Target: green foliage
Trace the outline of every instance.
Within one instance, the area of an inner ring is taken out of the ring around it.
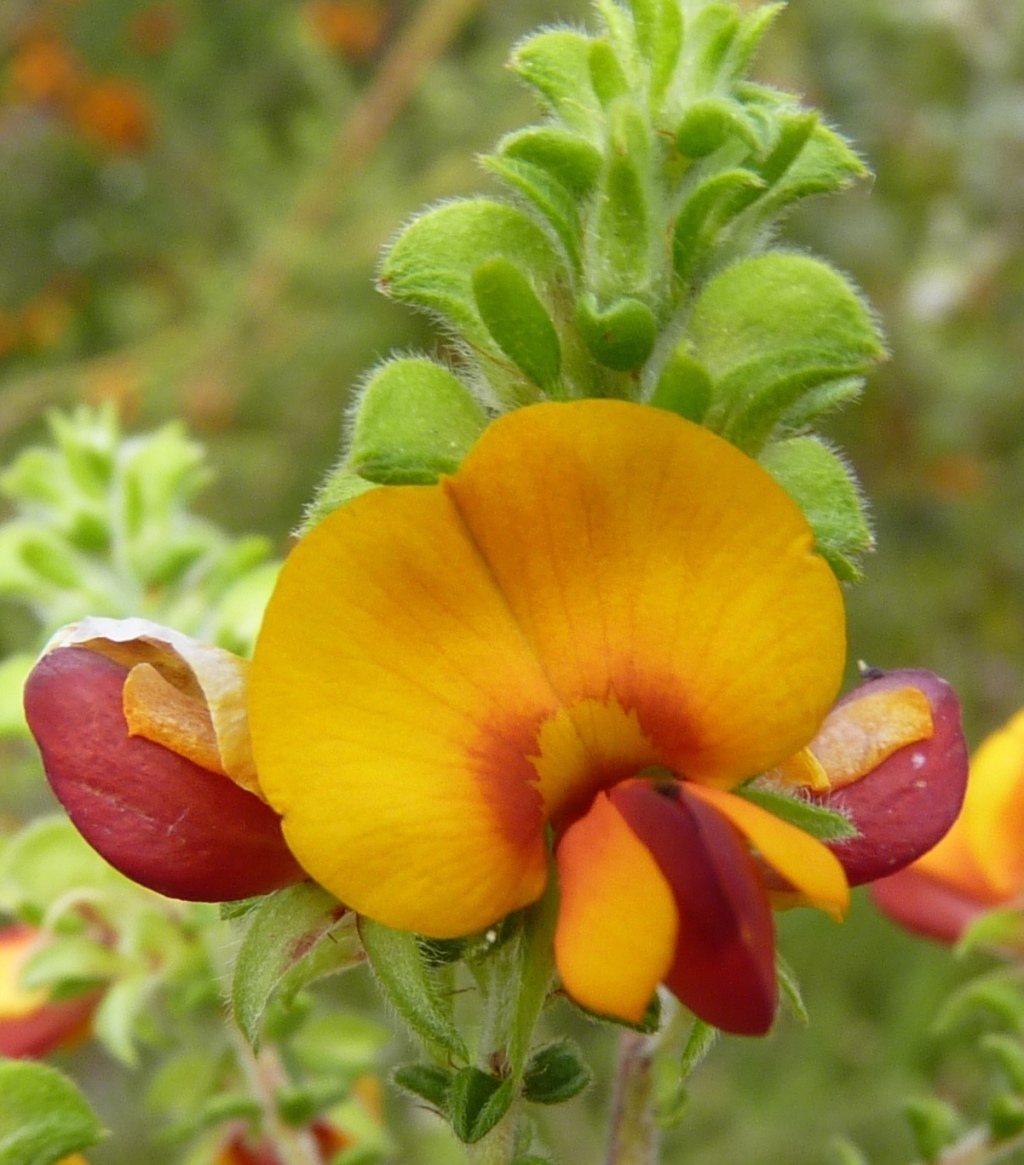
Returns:
[[[593,1077],[591,1071],[582,1059],[579,1050],[567,1041],[561,1040],[543,1046],[534,1053],[523,1074],[522,1091],[524,1098],[531,1102],[548,1105],[564,1103],[576,1096],[590,1085]]]
[[[502,1118],[508,1111],[514,1098],[515,1086],[511,1079],[505,1080],[474,1067],[465,1067],[454,1074],[446,1095],[448,1114],[455,1135],[463,1142],[471,1144],[481,1140]]]
[[[0,1061],[0,1096],[4,1097],[0,1110],[0,1160],[5,1165],[52,1165],[67,1155],[95,1144],[105,1135],[102,1126],[79,1091],[64,1075],[45,1065],[19,1061]]]
[[[317,978],[349,969],[362,961],[363,956],[356,930],[354,917],[327,892],[312,882],[302,882],[267,896],[245,916],[246,931],[235,962],[231,994],[233,1012],[240,1029],[253,1047],[258,1049],[261,1039],[261,1022],[273,994],[286,1008],[298,991]]]

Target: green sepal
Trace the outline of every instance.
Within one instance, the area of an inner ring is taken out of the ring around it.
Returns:
[[[715,236],[742,208],[750,199],[764,189],[763,179],[751,170],[743,168],[735,168],[717,173],[700,183],[687,198],[680,209],[673,230],[673,264],[677,275],[683,282],[690,280],[713,245]]]
[[[681,154],[694,159],[703,158],[720,148],[731,138],[735,138],[752,150],[757,150],[759,142],[755,128],[741,105],[737,102],[724,97],[713,96],[698,100],[689,105],[676,131],[676,143]]]
[[[426,957],[416,936],[408,932],[391,929],[366,918],[359,918],[359,931],[370,964],[387,999],[415,1035],[422,1040],[429,1050],[440,1052],[456,1061],[466,1062],[469,1058],[467,1047],[454,1022],[451,995],[442,988],[434,968]]]
[[[541,301],[527,276],[517,264],[499,255],[478,266],[472,274],[472,284],[479,314],[494,340],[502,350],[528,378],[550,395],[558,395],[561,369],[561,346],[558,334],[545,306]]]
[[[605,28],[609,47],[619,63],[619,67],[622,71],[626,86],[621,92],[636,92],[640,85],[638,45],[634,21],[632,15],[619,0],[594,0],[594,8]]]
[[[747,784],[735,790],[738,795],[822,842],[834,842],[852,839],[858,836],[858,830],[851,820],[842,813],[813,803],[802,798]]]
[[[593,189],[599,177],[603,161],[602,152],[586,138],[568,129],[553,125],[529,128],[509,134],[500,141],[497,151],[499,155],[528,162],[545,170],[572,194],[579,198],[585,198]]]
[[[989,1032],[982,1036],[979,1042],[980,1049],[994,1060],[999,1069],[1004,1073],[1017,1093],[1024,1094],[1024,1044],[1018,1039],[1002,1033]]]
[[[523,1074],[522,1091],[525,1099],[534,1103],[551,1105],[563,1103],[571,1099],[588,1087],[593,1078],[590,1069],[583,1061],[578,1050],[567,1040],[559,1040],[544,1046],[534,1053]]]
[[[829,1147],[828,1165],[870,1165],[869,1159],[858,1146],[843,1138],[837,1138],[830,1142]]]
[[[709,373],[691,354],[688,343],[684,341],[674,349],[662,369],[649,403],[653,406],[673,412],[686,419],[699,424],[703,419],[712,397],[712,382]]]
[[[475,1067],[466,1067],[455,1073],[447,1093],[448,1114],[454,1134],[464,1143],[471,1144],[480,1140],[499,1122],[509,1109],[515,1096],[515,1082],[511,1079],[502,1079]]]
[[[295,531],[296,535],[301,536],[306,534],[337,509],[372,489],[377,488],[377,484],[345,468],[344,460],[332,470],[318,487],[312,500],[306,507],[302,521]]]
[[[1002,1093],[993,1098],[989,1105],[988,1116],[988,1125],[994,1140],[1003,1141],[1016,1136],[1024,1130],[1024,1097],[1012,1094]]]
[[[585,294],[577,301],[576,322],[585,344],[596,361],[606,367],[618,371],[633,371],[642,367],[652,353],[657,337],[657,325],[653,314],[648,306],[635,298],[622,299],[603,311],[598,310],[596,299],[592,294]]]
[[[757,460],[799,505],[814,532],[816,548],[841,581],[858,581],[863,577],[857,561],[873,548],[874,541],[866,513],[866,505],[852,472],[839,455],[815,437],[799,436],[771,443],[763,449]]]
[[[805,1026],[809,1024],[810,1018],[798,980],[792,968],[780,953],[776,952],[776,975],[782,999],[787,1003],[794,1016]]]
[[[808,143],[818,126],[818,114],[814,111],[799,110],[781,113],[777,120],[777,136],[768,153],[757,168],[767,185],[771,186],[780,181]]]
[[[273,996],[285,1007],[301,988],[315,979],[351,968],[364,961],[353,915],[325,890],[311,882],[302,882],[266,896],[260,905],[245,916],[247,927],[235,962],[231,992],[232,1009],[238,1026],[254,1049],[259,1046],[263,1017]]]
[[[680,1060],[678,1070],[680,1079],[685,1081],[703,1061],[715,1046],[721,1034],[719,1029],[699,1019],[695,1019],[688,1035]]]
[[[482,264],[500,255],[530,271],[536,285],[565,279],[564,265],[557,248],[542,227],[521,208],[482,198],[449,203],[422,214],[402,232],[385,258],[379,274],[379,288],[391,297],[445,318],[455,332],[484,358],[491,356],[490,379],[497,391],[511,397],[505,404],[521,404],[533,399],[517,374],[517,384],[501,384],[500,370],[506,359],[480,317],[472,285],[472,273]]]
[[[756,456],[784,416],[804,394],[828,382],[858,375],[885,354],[874,318],[846,279],[824,262],[797,253],[771,252],[733,264],[710,282],[696,300],[689,322],[696,357],[706,365],[714,380],[715,394],[706,424],[745,451]]]
[[[919,1154],[927,1162],[936,1162],[945,1147],[955,1140],[961,1127],[961,1119],[956,1109],[946,1102],[933,1095],[909,1101],[904,1107],[904,1114],[909,1126]]]
[[[602,105],[607,108],[617,99],[630,93],[631,85],[613,48],[606,40],[598,39],[591,42],[588,65],[592,88]]]
[[[392,1080],[399,1088],[424,1101],[446,1117],[448,1113],[448,1093],[455,1075],[454,1071],[436,1065],[421,1063],[409,1063],[397,1067],[392,1073]]]
[[[63,1075],[47,1065],[30,1061],[0,1060],[0,1161],[5,1165],[52,1165],[68,1155],[93,1146],[106,1135],[106,1131],[80,1091]]]
[[[489,155],[482,158],[480,163],[525,197],[545,216],[558,237],[574,271],[579,271],[581,265],[579,213],[576,200],[560,182],[545,168],[520,158],[502,155]]]
[[[846,188],[856,179],[867,175],[869,171],[857,154],[840,134],[816,121],[810,135],[782,173],[776,177],[769,191],[758,201],[757,212],[760,219],[765,222],[776,216],[787,206],[804,197],[835,192]]]
[[[441,474],[454,472],[486,426],[486,415],[462,382],[451,372],[427,357],[403,357],[387,362],[371,375],[360,395],[356,406],[345,470],[377,484],[433,484]]]
[[[784,432],[799,432],[813,426],[826,415],[859,398],[863,394],[864,380],[859,375],[828,381],[807,391],[782,414],[778,428]]]
[[[514,51],[510,64],[513,71],[539,94],[545,106],[568,126],[592,137],[601,121],[602,107],[592,87],[590,73],[590,47],[593,39],[582,33],[566,29],[554,29],[528,36]]]

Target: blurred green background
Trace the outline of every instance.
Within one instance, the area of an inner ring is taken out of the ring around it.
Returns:
[[[473,156],[534,116],[530,101],[502,65],[514,40],[539,22],[583,20],[585,0],[167,0],[4,0],[0,15],[0,456],[41,438],[48,407],[112,399],[131,429],[179,416],[208,447],[218,477],[200,508],[230,530],[267,532],[283,550],[314,485],[335,458],[346,398],[362,371],[391,348],[440,345],[430,328],[372,291],[379,249],[422,204],[489,187]],[[849,453],[873,506],[879,546],[864,583],[849,592],[851,660],[934,668],[957,685],[974,745],[1024,702],[1024,3],[1006,0],[791,0],[759,57],[759,77],[802,94],[855,142],[878,176],[840,197],[811,203],[788,222],[786,239],[832,258],[865,290],[884,322],[893,354],[859,405],[832,422],[832,436]],[[766,1041],[725,1040],[694,1079],[688,1121],[668,1138],[665,1160],[693,1165],[807,1165],[824,1161],[833,1134],[854,1136],[879,1165],[909,1163],[914,1153],[899,1114],[904,1098],[933,1089],[969,1107],[982,1103],[977,1059],[935,1037],[929,1025],[952,984],[976,968],[897,932],[861,899],[844,928],[807,913],[781,919],[782,947],[802,981],[813,1020],[809,1030],[786,1018]],[[90,1155],[97,1165],[166,1159],[134,1138],[147,1121],[119,1069],[92,1052],[76,1058],[117,1138]],[[552,1145],[566,1165],[600,1160],[600,1088],[551,1121]],[[444,1151],[409,1124],[401,1161],[442,1162]],[[4,651],[25,646],[32,634],[16,610],[0,612]],[[578,1032],[600,1060],[611,1055],[608,1038],[590,1027]]]

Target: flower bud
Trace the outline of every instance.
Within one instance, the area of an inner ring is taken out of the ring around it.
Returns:
[[[39,945],[40,931],[26,924],[14,923],[0,929],[0,1057],[40,1059],[58,1048],[71,1046],[87,1035],[92,1014],[100,996],[94,991],[66,1000],[52,1001],[44,988],[32,989],[21,987],[20,980],[24,967]]]
[[[962,804],[967,778],[967,750],[962,731],[959,702],[952,688],[930,671],[903,669],[874,675],[841,699],[829,714],[808,749],[827,777],[827,789],[811,792],[812,800],[850,816],[860,836],[832,845],[853,886],[897,872],[933,847],[953,825]]]
[[[196,901],[223,901],[258,895],[301,880],[305,875],[283,842],[278,815],[262,800],[251,758],[245,714],[245,660],[142,621],[88,620],[60,637],[61,645],[45,654],[31,673],[25,688],[25,714],[40,749],[49,782],[79,832],[112,865],[138,883],[169,896]]]

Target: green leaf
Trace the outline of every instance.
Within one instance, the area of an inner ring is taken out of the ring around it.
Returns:
[[[93,1037],[115,1058],[132,1069],[138,1065],[138,1043],[146,1024],[152,1004],[152,998],[159,985],[158,975],[142,973],[123,978],[112,984],[104,993],[92,1020]]]
[[[236,961],[231,992],[233,1013],[240,1028],[254,1049],[259,1046],[261,1022],[271,997],[277,992],[285,1003],[302,987],[317,978],[347,969],[360,963],[362,955],[354,918],[333,896],[312,882],[303,882],[266,896],[260,906],[246,916],[248,924]]]
[[[479,313],[492,337],[501,349],[526,376],[550,395],[558,395],[561,369],[561,346],[558,334],[547,311],[527,277],[516,263],[499,256],[477,267],[472,274],[472,285]]]
[[[510,1108],[515,1092],[515,1082],[511,1079],[504,1080],[474,1067],[466,1067],[457,1072],[452,1080],[447,1093],[448,1110],[452,1128],[458,1138],[468,1145],[477,1142],[497,1124]]]
[[[453,1020],[451,995],[440,988],[437,974],[432,970],[415,935],[389,928],[365,918],[359,918],[359,931],[372,968],[386,997],[411,1030],[432,1050],[439,1050],[455,1060],[465,1062],[470,1054]]]
[[[570,130],[554,125],[531,127],[508,135],[499,142],[498,152],[501,156],[527,162],[546,171],[562,186],[573,195],[581,199],[590,193],[597,182],[603,162],[602,152],[584,137]]]
[[[785,7],[785,3],[769,3],[760,5],[743,16],[733,47],[732,65],[734,77],[745,72],[761,41],[771,25]]]
[[[724,70],[729,53],[740,30],[740,16],[734,5],[723,3],[706,3],[687,24],[684,48],[690,56],[691,85],[694,92],[710,91],[716,88],[720,73]]]
[[[592,1073],[582,1059],[578,1050],[569,1041],[559,1040],[540,1048],[532,1057],[523,1075],[522,1088],[524,1098],[535,1103],[550,1105],[563,1103],[571,1099],[588,1087],[592,1080]]]
[[[453,473],[487,424],[485,414],[463,383],[445,368],[426,357],[404,357],[388,361],[372,374],[359,395],[344,472],[380,484],[433,484],[443,473]]]
[[[568,191],[547,169],[523,159],[502,155],[488,155],[481,159],[484,166],[533,203],[549,222],[562,244],[574,270],[580,270],[580,224],[576,200]]]
[[[679,1065],[679,1075],[681,1080],[686,1080],[703,1061],[713,1048],[721,1034],[719,1029],[699,1019],[695,1019],[688,1036]]]
[[[611,129],[613,148],[599,195],[594,233],[590,241],[594,256],[593,266],[597,274],[596,290],[607,297],[646,286],[651,281],[650,260],[650,207],[642,169],[646,148],[647,123],[633,102],[621,101],[616,105]]]
[[[1024,1131],[1024,1097],[1005,1093],[995,1096],[989,1105],[988,1124],[993,1137],[999,1141],[1008,1139]]]
[[[936,1162],[944,1148],[955,1140],[961,1125],[960,1116],[952,1106],[936,1097],[930,1096],[908,1102],[904,1108],[904,1114],[909,1124],[918,1152],[926,1162]]]
[[[979,1041],[979,1048],[994,1060],[1018,1093],[1024,1094],[1024,1044],[1018,1039],[1002,1033],[986,1033]]]
[[[825,263],[803,255],[785,252],[771,252],[735,263],[711,281],[695,301],[690,326],[695,353],[712,375],[716,394],[706,423],[739,447],[756,456],[786,411],[805,393],[829,381],[862,373],[885,353],[873,317],[845,278]]]
[[[851,839],[858,836],[858,831],[850,819],[836,810],[826,808],[796,796],[777,792],[747,784],[735,790],[738,795],[823,842],[831,842]]]
[[[532,35],[519,45],[512,57],[511,68],[539,93],[548,109],[570,127],[592,138],[602,118],[602,107],[592,87],[589,62],[591,38],[582,33],[565,29],[555,29]]]
[[[869,1160],[857,1146],[847,1140],[840,1138],[832,1141],[829,1145],[828,1165],[870,1165]]]
[[[448,1111],[448,1094],[455,1072],[436,1065],[420,1063],[411,1063],[397,1067],[392,1074],[393,1081],[399,1088],[425,1101],[441,1113],[447,1115]]]
[[[991,909],[984,912],[971,922],[960,937],[955,948],[957,954],[962,956],[979,948],[998,948],[1019,949],[1024,942],[1024,913],[1018,905]]]
[[[23,690],[25,682],[36,661],[36,655],[28,653],[18,653],[5,658],[0,664],[0,738],[27,737],[29,733],[23,710]]]
[[[678,63],[683,41],[683,25],[682,8],[677,0],[631,0],[634,17],[638,45],[651,66],[651,77],[650,84],[653,103],[656,107],[672,79]]]
[[[67,1078],[49,1066],[32,1061],[5,1061],[0,1061],[0,1160],[3,1165],[53,1165],[64,1157],[98,1143],[107,1134],[80,1092]]]
[[[941,1034],[954,1030],[964,1025],[976,1023],[980,1016],[987,1016],[1020,1036],[1024,1036],[1024,988],[1015,969],[1000,968],[995,971],[975,978],[957,990],[946,999],[934,1021],[934,1030]]]
[[[801,988],[793,970],[786,960],[776,951],[776,975],[783,998],[789,1006],[792,1012],[800,1022],[806,1026],[810,1021],[810,1017],[803,999]]]
[[[34,953],[24,966],[21,976],[21,983],[25,988],[52,987],[63,984],[93,984],[113,978],[128,965],[126,960],[110,948],[82,935],[58,936]]]
[[[759,462],[800,506],[814,533],[816,550],[823,556],[841,581],[858,581],[862,576],[857,561],[874,547],[874,541],[866,513],[866,504],[851,471],[839,455],[816,438],[805,435],[771,443],[760,453]]]
[[[816,122],[810,135],[782,173],[776,177],[770,190],[759,200],[757,210],[759,216],[764,222],[776,216],[786,207],[804,197],[835,192],[844,189],[857,178],[866,176],[870,171],[843,137],[828,127]]]
[[[631,85],[612,46],[606,40],[598,39],[591,42],[589,58],[589,70],[592,87],[602,105],[607,107],[617,99],[630,93]]]
[[[350,501],[376,487],[377,483],[372,482],[346,469],[344,460],[335,467],[318,487],[313,499],[306,507],[303,519],[296,531],[297,536],[305,535],[330,514]]]
[[[576,320],[580,333],[594,359],[604,366],[617,371],[632,371],[643,366],[653,350],[657,335],[657,325],[653,314],[646,304],[634,298],[621,299],[605,310],[599,310],[593,294],[585,294],[578,299]]]
[[[763,180],[753,171],[742,167],[719,172],[701,182],[691,193],[680,209],[673,231],[673,262],[676,273],[683,282],[689,280],[699,268],[703,258],[714,246],[716,235],[745,204],[751,192],[757,192],[764,188]]]
[[[752,150],[758,148],[758,138],[754,127],[741,104],[727,98],[715,96],[695,101],[688,106],[676,133],[677,147],[683,155],[696,159],[705,157],[720,148],[731,138],[735,138]]]
[[[66,818],[55,816],[37,819],[9,839],[0,853],[0,904],[11,913],[38,923],[53,903],[71,893],[80,893],[87,888],[130,888],[131,884],[104,861],[86,842]]]
[[[555,285],[567,275],[556,247],[542,228],[520,208],[481,198],[448,203],[422,215],[403,231],[385,258],[379,277],[379,288],[394,298],[443,317],[482,357],[491,356],[490,372],[498,374],[506,359],[480,317],[472,285],[472,272],[491,259],[502,256],[528,270],[535,286]],[[498,386],[513,397],[508,403],[521,403],[534,398],[524,391],[520,377],[518,387]]]
[[[663,367],[650,401],[650,405],[673,412],[686,419],[699,424],[703,419],[711,400],[712,390],[711,378],[706,369],[692,356],[687,341],[676,346]]]

